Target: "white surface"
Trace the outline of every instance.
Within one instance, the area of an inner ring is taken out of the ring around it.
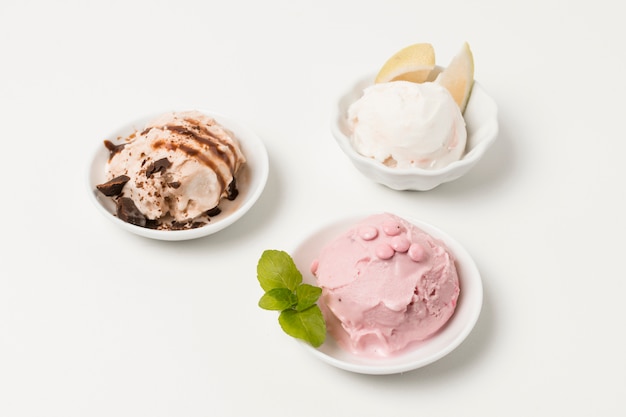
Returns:
[[[98,211],[118,227],[144,237],[160,240],[177,241],[194,239],[208,236],[222,230],[237,221],[249,211],[258,200],[264,190],[269,174],[269,163],[267,151],[263,142],[257,134],[237,120],[206,109],[193,109],[198,110],[214,119],[222,126],[232,132],[237,139],[239,146],[246,157],[246,163],[240,170],[237,177],[237,184],[238,196],[233,201],[223,198],[219,205],[222,213],[211,218],[209,223],[202,227],[183,230],[159,230],[138,226],[121,220],[116,214],[116,207],[114,199],[107,197],[96,189],[97,185],[102,184],[107,181],[105,168],[111,153],[101,141],[94,146],[93,156],[89,162],[85,178],[88,195]],[[143,130],[147,123],[151,122],[154,118],[172,110],[165,110],[152,115],[129,121],[104,134],[105,138],[117,145],[132,133]]]
[[[410,222],[437,239],[442,240],[455,257],[461,291],[454,314],[441,330],[428,339],[412,346],[401,354],[388,357],[368,358],[353,354],[341,348],[332,337],[328,337],[322,346],[315,348],[307,343],[301,343],[310,353],[329,364],[348,371],[372,375],[390,375],[414,370],[435,362],[451,352],[460,345],[471,332],[479,317],[482,306],[483,292],[480,272],[470,254],[456,239],[437,227],[399,212],[394,213]],[[355,211],[352,215],[330,220],[325,224],[321,224],[293,248],[288,248],[298,269],[302,272],[304,282],[315,285],[315,278],[310,271],[310,267],[324,246],[368,216],[376,213]]]
[[[626,361],[624,243],[626,207],[624,117],[626,51],[622,46],[626,32],[619,3],[610,1],[442,2],[282,1],[164,1],[56,2],[4,0],[0,5],[0,113],[2,118],[3,248],[0,258],[0,414],[4,416],[262,416],[379,415],[616,416],[625,415]],[[282,333],[273,314],[256,307],[261,293],[254,271],[262,250],[291,248],[303,231],[327,218],[366,208],[373,211],[398,209],[442,228],[469,250],[482,274],[485,298],[478,324],[463,344],[442,360],[413,372],[392,376],[368,376],[342,371],[315,359]],[[269,183],[256,205],[240,221],[208,238],[183,242],[162,242],[139,237],[115,227],[92,207],[84,187],[84,168],[99,135],[135,117],[165,108],[208,108],[236,118],[256,132],[266,144],[270,161]],[[462,178],[427,192],[398,192],[367,181],[344,157],[328,131],[332,100],[356,75],[376,69],[401,46],[420,41],[433,42],[439,62],[447,62],[465,40],[473,47],[477,78],[499,105],[500,137],[478,166]]]

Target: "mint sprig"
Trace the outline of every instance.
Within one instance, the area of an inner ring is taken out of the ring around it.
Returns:
[[[262,255],[257,265],[257,279],[265,292],[258,302],[259,307],[268,310],[281,311],[278,320],[280,325],[284,332],[293,337],[304,340],[317,348],[322,345],[326,336],[326,325],[321,311],[317,303],[322,292],[321,288],[309,284],[303,283],[302,275],[296,266],[290,255],[283,251],[275,250],[265,250]]]

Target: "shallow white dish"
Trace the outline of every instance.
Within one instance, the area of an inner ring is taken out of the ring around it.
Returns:
[[[396,190],[405,190],[426,191],[434,188],[441,184],[455,180],[466,174],[482,157],[498,136],[497,105],[478,82],[475,82],[464,115],[468,133],[466,149],[465,153],[461,160],[456,161],[441,169],[428,170],[419,168],[401,169],[391,168],[373,159],[361,155],[351,146],[349,137],[350,133],[347,124],[347,112],[350,105],[361,97],[364,88],[374,84],[374,74],[361,78],[345,92],[340,97],[332,113],[331,126],[331,131],[338,144],[354,165],[363,175],[376,182]]]
[[[387,358],[363,358],[342,349],[329,334],[323,346],[315,348],[304,342],[299,342],[305,349],[324,362],[341,369],[357,373],[378,375],[393,374],[411,371],[429,364],[447,355],[460,345],[471,332],[479,317],[483,299],[483,289],[479,270],[470,255],[456,240],[436,227],[421,221],[397,214],[433,236],[444,242],[456,257],[456,264],[459,275],[461,291],[455,312],[447,324],[437,334],[425,341],[415,345],[399,356]],[[334,238],[369,215],[352,216],[336,220],[307,235],[291,252],[294,262],[303,275],[303,281],[315,285],[315,279],[310,270],[311,263],[318,255],[322,247]]]
[[[267,181],[269,170],[269,163],[267,151],[261,139],[251,130],[233,119],[211,111],[199,110],[203,113],[214,118],[217,122],[235,134],[247,161],[237,177],[237,186],[239,194],[235,200],[231,201],[224,199],[220,204],[221,213],[211,219],[207,225],[198,228],[186,230],[155,230],[134,225],[123,221],[115,215],[115,203],[110,197],[106,197],[96,189],[97,185],[105,182],[105,166],[109,156],[109,151],[102,142],[106,139],[114,143],[119,143],[121,139],[138,130],[142,130],[147,122],[166,112],[158,113],[137,119],[118,128],[103,137],[94,152],[87,172],[87,185],[90,198],[98,210],[115,225],[123,229],[141,236],[154,239],[174,241],[195,239],[213,234],[232,224],[243,216],[256,202],[262,193]]]

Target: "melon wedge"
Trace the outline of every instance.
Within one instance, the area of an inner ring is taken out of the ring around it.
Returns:
[[[380,70],[375,79],[375,83],[379,83],[402,80],[420,83],[427,81],[430,73],[435,67],[435,56],[434,49],[430,43],[418,43],[406,47],[397,52],[387,60]]]
[[[462,112],[464,112],[468,102],[474,82],[474,66],[473,55],[467,42],[465,42],[460,51],[453,58],[448,66],[440,73],[435,82],[445,87],[450,93]]]

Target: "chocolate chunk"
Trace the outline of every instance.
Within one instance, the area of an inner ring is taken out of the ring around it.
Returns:
[[[163,224],[159,221],[158,220],[146,219],[146,223],[145,227],[149,229],[155,229],[153,230],[159,229],[162,225]]]
[[[172,230],[184,230],[187,223],[185,222],[173,221],[170,228]]]
[[[122,197],[117,200],[117,205],[116,207],[117,215],[120,219],[124,221],[141,227],[145,227],[147,221],[146,217],[142,214],[131,199],[127,197]]]
[[[227,191],[227,199],[231,201],[235,199],[238,195],[238,190],[236,186],[236,180],[234,177],[233,179],[229,185]]]
[[[121,175],[116,177],[105,183],[97,185],[96,188],[106,196],[110,197],[112,196],[116,196],[120,194],[124,186],[130,179],[127,175]]]
[[[150,178],[153,175],[158,172],[162,173],[166,171],[168,168],[172,166],[172,164],[167,158],[163,158],[161,159],[156,161],[147,168],[146,173],[146,177]]]
[[[108,158],[111,158],[116,154],[122,151],[126,145],[126,143],[116,144],[108,140],[104,140],[104,144],[107,149],[108,149],[110,154]]]
[[[217,206],[207,211],[206,210],[206,214],[210,217],[213,217],[218,215],[221,213],[221,209]]]

